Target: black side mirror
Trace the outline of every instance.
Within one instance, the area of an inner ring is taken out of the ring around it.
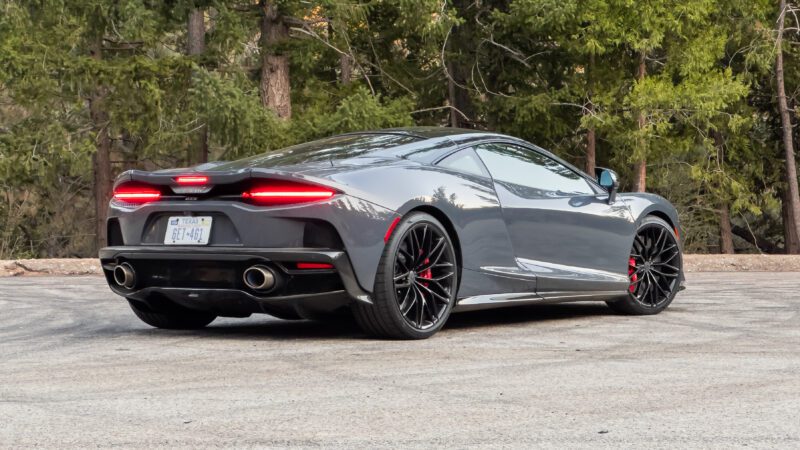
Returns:
[[[615,171],[608,169],[599,167],[595,169],[595,175],[596,175],[598,184],[608,192],[608,203],[611,204],[615,202],[617,192],[619,187],[618,176]]]

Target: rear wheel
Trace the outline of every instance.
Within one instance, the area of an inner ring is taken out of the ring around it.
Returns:
[[[210,323],[217,317],[213,314],[200,312],[178,307],[171,308],[170,312],[153,311],[144,303],[134,300],[128,300],[131,308],[136,316],[145,323],[157,328],[168,329],[199,329],[204,327]]]
[[[444,324],[449,316],[455,302],[458,270],[454,247],[447,232],[440,222],[428,214],[417,212],[408,215],[398,224],[385,248],[377,271],[372,305],[358,303],[352,308],[357,322],[365,332],[375,336],[399,339],[425,339],[436,333]]]
[[[622,314],[637,315],[647,315],[656,314],[667,308],[679,290],[682,267],[682,257],[675,232],[664,220],[653,216],[645,217],[637,232],[629,260],[629,274],[630,284],[627,298],[607,303],[613,310]]]

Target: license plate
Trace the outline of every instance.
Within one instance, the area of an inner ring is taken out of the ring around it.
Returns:
[[[208,244],[212,223],[212,217],[204,216],[195,217],[183,216],[177,217],[169,217],[164,242],[167,245],[204,245]]]

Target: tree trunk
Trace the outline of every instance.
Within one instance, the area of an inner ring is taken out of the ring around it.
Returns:
[[[341,84],[345,85],[349,85],[352,80],[353,62],[352,58],[348,55],[340,55],[340,80]]]
[[[261,48],[262,60],[259,89],[262,105],[274,111],[278,117],[287,119],[291,117],[290,81],[289,74],[289,58],[278,51],[277,47],[289,38],[289,30],[273,0],[264,0],[262,4],[261,37]]]
[[[644,137],[640,135],[639,150],[642,156],[640,160],[636,162],[634,173],[634,191],[639,192],[646,192],[646,143]],[[640,54],[637,79],[640,83],[646,78],[646,54],[643,50]],[[646,126],[646,116],[644,111],[640,111],[638,117],[638,127],[641,134]]]
[[[448,103],[453,107],[450,111],[450,126],[460,128],[473,128],[474,124],[469,119],[474,116],[474,108],[468,91],[462,87],[466,81],[463,69],[458,62],[447,62],[449,76],[448,79]]]
[[[590,126],[587,130],[586,141],[585,168],[586,173],[593,177],[596,164],[596,136],[594,126]],[[593,72],[595,64],[595,55],[591,53],[587,70],[587,86],[588,110],[584,113],[594,115],[593,92],[594,83],[593,76]]]
[[[800,248],[800,235],[795,227],[790,226],[791,222],[790,201],[788,197],[788,190],[784,189],[781,194],[782,208],[782,218],[784,225],[784,252],[788,254],[797,253],[793,249]]]
[[[725,254],[734,254],[733,236],[730,216],[729,205],[726,203],[720,206],[719,213],[720,246],[720,253]]]
[[[206,32],[205,28],[204,13],[203,9],[193,9],[189,14],[187,24],[187,54],[190,56],[195,56],[203,54],[205,50],[205,36]],[[191,142],[189,152],[189,164],[200,163],[204,163],[208,161],[208,132],[206,123],[202,123],[191,138]]]
[[[447,61],[448,83],[448,102],[451,107],[450,114],[450,123],[451,127],[468,128],[474,128],[475,126],[471,119],[474,119],[474,106],[469,92],[466,88],[468,81],[471,65],[467,66],[465,61],[475,61],[472,56],[474,49],[469,47],[470,41],[474,36],[471,28],[473,21],[468,20],[454,28],[447,44],[449,53]],[[471,13],[467,10],[474,5],[472,0],[454,0],[453,5],[460,17],[467,17]]]
[[[776,46],[777,50],[776,61],[776,79],[778,99],[781,119],[785,159],[785,172],[787,187],[784,199],[785,206],[784,223],[784,233],[787,238],[786,242],[786,254],[800,254],[800,245],[797,241],[796,237],[800,235],[800,190],[798,182],[793,143],[792,126],[791,120],[792,112],[789,108],[786,94],[784,78],[784,66],[782,46],[784,28],[786,4],[786,0],[780,0],[780,6]],[[796,239],[787,239],[793,235]]]
[[[730,215],[730,206],[727,200],[723,198],[719,203],[719,231],[720,253],[725,254],[734,254],[733,237]],[[725,154],[724,150],[725,146],[725,141],[721,132],[714,129],[709,129],[709,135],[713,138],[718,167],[723,167]]]
[[[111,139],[108,128],[109,117],[103,106],[107,92],[106,87],[97,85],[88,100],[89,111],[95,138],[96,152],[93,156],[93,187],[95,206],[95,217],[96,249],[107,246],[107,211],[112,189],[111,160]],[[91,57],[97,60],[103,60],[102,47],[102,35],[98,35],[90,44],[90,51]]]

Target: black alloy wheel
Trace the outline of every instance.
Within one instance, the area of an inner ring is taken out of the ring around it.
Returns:
[[[455,263],[452,259],[449,243],[443,233],[427,222],[420,222],[411,227],[404,235],[395,257],[393,282],[399,309],[407,323],[418,330],[426,330],[436,325],[450,306],[455,276]]]
[[[356,304],[354,308],[356,320],[362,328],[370,334],[384,337],[404,339],[423,339],[431,336],[443,326],[455,304],[458,276],[458,268],[455,251],[450,237],[440,222],[428,214],[416,212],[410,214],[399,222],[387,244],[378,269],[373,297],[373,305]]]
[[[612,308],[621,313],[642,315],[659,313],[671,303],[680,288],[682,265],[682,257],[677,237],[674,230],[661,219],[652,216],[645,219],[638,230],[634,240],[628,264],[629,286],[629,294],[627,299],[608,303]]]

